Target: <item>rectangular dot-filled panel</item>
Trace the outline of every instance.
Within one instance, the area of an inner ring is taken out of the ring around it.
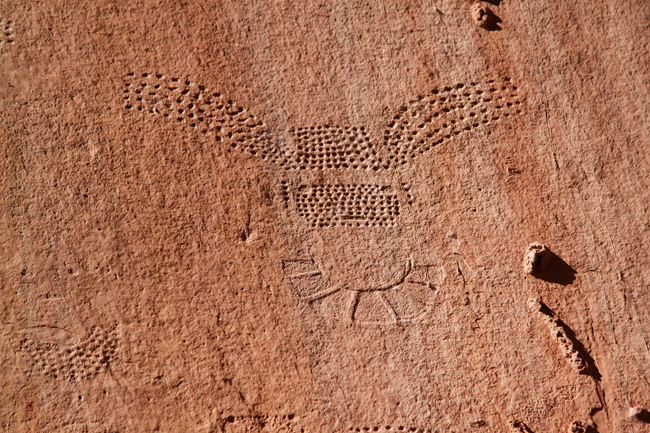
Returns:
[[[299,215],[305,218],[312,227],[333,227],[340,226],[363,227],[392,226],[396,224],[399,213],[399,204],[396,195],[390,186],[361,184],[357,185],[350,184],[346,185],[339,184],[335,185],[300,186],[295,196],[296,204]]]

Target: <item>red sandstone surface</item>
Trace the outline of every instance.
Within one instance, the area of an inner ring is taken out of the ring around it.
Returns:
[[[0,1],[0,425],[3,432],[289,432],[293,433],[520,432],[650,432],[650,382],[650,114],[650,3],[646,1],[460,0],[385,1],[53,1]]]

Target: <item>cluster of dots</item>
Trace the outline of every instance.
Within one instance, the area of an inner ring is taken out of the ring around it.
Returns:
[[[109,333],[96,326],[86,340],[70,347],[63,347],[50,343],[37,342],[31,339],[27,339],[22,342],[23,347],[30,355],[34,362],[34,366],[44,375],[57,379],[62,379],[77,382],[84,379],[88,379],[107,369],[110,362],[115,359],[117,348],[117,337],[115,331]]]
[[[305,429],[297,421],[294,414],[278,416],[252,415],[254,416],[229,416],[223,419],[225,432],[236,431],[242,433],[257,433],[263,431],[294,433],[305,433]],[[232,424],[234,428],[230,428]]]
[[[361,433],[366,432],[391,432],[398,433],[396,432],[411,433],[430,433],[432,430],[428,429],[413,427],[398,426],[384,425],[385,426],[359,427],[350,427],[349,430],[351,432]]]
[[[13,21],[6,21],[0,18],[0,46],[7,44],[13,44],[15,41],[13,26],[14,25]]]
[[[282,199],[283,204],[285,208],[288,208],[289,202],[290,200],[289,185],[287,181],[281,181],[280,186],[280,195]]]
[[[341,127],[325,125],[300,128],[293,128],[289,130],[293,142],[294,148],[291,155],[296,167],[300,169],[310,169],[314,170],[323,169],[371,169],[376,170],[380,169],[381,158],[377,156],[377,148],[372,143],[364,127]]]
[[[301,185],[295,195],[296,206],[299,215],[305,218],[312,227],[331,227],[342,226],[361,227],[394,226],[399,215],[399,204],[396,196],[391,190],[390,186],[359,184],[361,185],[336,185],[311,186]]]
[[[228,143],[232,147],[260,157],[268,161],[284,166],[290,165],[288,159],[274,146],[265,124],[233,101],[226,98],[219,92],[211,91],[205,86],[194,82],[173,77],[169,78],[161,74],[144,73],[140,74],[130,73],[125,76],[123,98],[126,109],[155,114],[187,125],[203,135],[214,136],[216,141]]]
[[[461,83],[453,87],[446,87],[442,89],[434,89],[429,95],[421,97],[400,108],[385,130],[384,137],[388,153],[384,168],[406,165],[413,158],[429,150],[434,146],[462,133],[473,131],[480,127],[521,112],[522,101],[518,94],[516,86],[510,84],[510,79],[504,79],[503,83],[498,84],[492,79],[483,84],[472,83],[468,86]]]
[[[408,205],[413,205],[413,197],[410,192],[410,185],[409,185],[406,183],[402,182],[401,185],[406,195]]]
[[[453,137],[521,112],[522,99],[507,77],[500,83],[490,80],[482,84],[462,84],[435,90],[401,107],[385,129],[382,147],[371,141],[364,127],[315,126],[289,129],[289,134],[293,145],[291,150],[283,150],[272,136],[264,123],[218,92],[209,91],[206,87],[186,79],[168,78],[161,74],[144,73],[140,74],[128,73],[124,81],[124,104],[127,109],[156,114],[186,124],[205,135],[213,135],[217,141],[229,143],[234,148],[274,163],[287,170],[316,170],[333,169],[384,170],[406,165],[410,160]]]

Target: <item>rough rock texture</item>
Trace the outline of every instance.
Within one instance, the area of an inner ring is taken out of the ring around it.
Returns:
[[[3,432],[469,432],[649,432],[650,382],[650,175],[650,1],[468,0],[378,1],[0,1],[0,423]],[[541,269],[527,274],[521,265],[531,243],[545,244],[548,254]]]

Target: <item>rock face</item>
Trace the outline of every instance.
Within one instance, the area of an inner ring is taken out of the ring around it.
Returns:
[[[0,2],[0,252],[0,422],[5,432],[434,432],[648,432],[650,399],[650,175],[650,3],[646,1],[465,1],[376,2],[200,1]]]

